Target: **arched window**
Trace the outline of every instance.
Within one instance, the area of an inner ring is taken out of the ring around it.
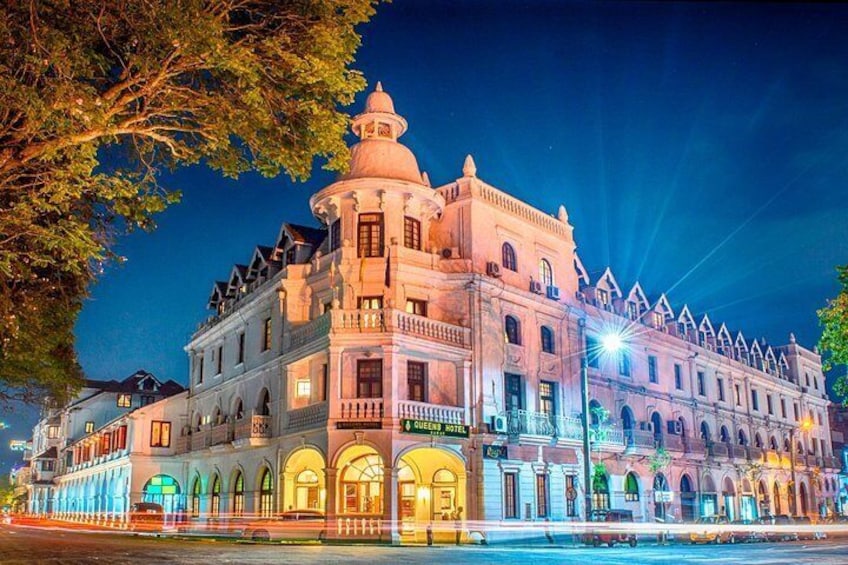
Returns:
[[[773,499],[774,503],[775,515],[779,515],[782,514],[781,505],[779,484],[776,481],[773,486]]]
[[[541,283],[545,286],[554,286],[554,281],[553,270],[549,261],[543,258],[539,262],[539,275]]]
[[[711,436],[709,426],[706,421],[702,421],[700,428],[700,437],[706,442],[711,441]]]
[[[739,429],[738,434],[738,444],[742,446],[746,446],[748,444],[748,440],[744,431],[745,430]]]
[[[554,332],[549,327],[545,326],[541,326],[541,343],[542,351],[546,353],[555,353],[554,340]]]
[[[513,271],[517,271],[517,264],[515,251],[513,247],[508,243],[504,243],[502,246],[502,266],[506,269]]]
[[[239,471],[238,471],[233,483],[233,515],[237,517],[243,516],[244,510],[244,481],[243,474]]]
[[[221,482],[218,475],[216,474],[212,477],[211,485],[211,505],[210,512],[213,517],[219,516],[220,512],[220,502]]]
[[[505,319],[505,334],[506,342],[509,343],[519,345],[521,344],[520,325],[519,321],[513,316],[507,315]]]
[[[720,439],[721,443],[730,443],[730,438],[729,433],[727,427],[723,425],[720,429]]]
[[[631,472],[626,475],[625,482],[625,502],[638,502],[640,497],[638,480],[634,474]]]
[[[657,412],[653,412],[651,416],[651,421],[653,430],[655,446],[662,447],[664,442],[663,439],[663,423],[662,416]]]
[[[774,451],[778,451],[779,447],[778,448],[778,443],[775,436],[771,436],[769,443],[769,445],[770,449]]]
[[[234,408],[234,412],[233,412],[235,420],[239,420],[243,419],[244,415],[243,402],[239,397],[236,402]]]
[[[757,432],[754,439],[755,443],[755,447],[760,448],[764,447],[763,446],[762,438],[759,432]]]
[[[351,462],[344,468],[341,481],[343,490],[343,514],[380,514],[383,509],[382,501],[383,483],[383,467],[381,458],[377,454],[362,455]]]
[[[595,474],[592,480],[592,508],[598,510],[604,510],[609,509],[610,498],[609,493],[608,479],[605,473],[601,472]]]
[[[666,477],[661,473],[657,473],[654,478],[653,485],[653,490],[655,493],[660,492],[667,492],[669,489]],[[661,520],[665,520],[667,508],[666,509],[667,503],[663,502],[663,498],[655,495],[654,510],[655,517]]]
[[[193,486],[192,491],[191,512],[191,516],[195,518],[199,517],[200,513],[201,484],[200,477],[196,477]]]
[[[260,483],[260,503],[259,512],[261,517],[271,517],[273,510],[273,481],[271,471],[266,468],[262,475]]]
[[[264,416],[270,416],[270,394],[267,389],[263,389],[260,395],[260,398],[258,406],[258,414]]]
[[[296,478],[295,496],[296,502],[296,508],[315,509],[319,508],[319,478],[316,472],[310,469],[306,469],[298,474]]]
[[[162,505],[165,513],[172,513],[176,511],[177,507],[180,502],[185,503],[185,499],[181,491],[179,483],[172,477],[168,475],[159,474],[150,478],[144,486],[142,490],[142,501],[156,503]]]
[[[595,427],[600,426],[600,414],[603,410],[602,405],[596,400],[592,399],[589,404],[589,408],[591,425]]]

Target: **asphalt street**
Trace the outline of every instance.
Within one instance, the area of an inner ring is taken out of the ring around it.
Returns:
[[[271,545],[203,539],[174,539],[106,533],[84,533],[59,529],[30,528],[19,526],[0,526],[0,564],[81,564],[96,563],[145,565],[166,563],[211,565],[220,563],[343,564],[366,563],[370,565],[395,564],[456,564],[519,563],[536,565],[549,564],[565,565],[590,563],[616,565],[691,564],[754,565],[795,564],[848,565],[848,539],[807,542],[770,543],[706,546],[644,544],[637,547],[596,548],[570,545],[506,547],[500,546],[425,546],[403,547],[361,545],[356,546],[322,545]]]

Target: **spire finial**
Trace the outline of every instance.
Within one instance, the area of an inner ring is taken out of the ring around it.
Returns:
[[[425,186],[430,187],[431,183],[428,175],[426,171],[422,171],[422,182]]]
[[[559,221],[563,223],[567,223],[568,221],[568,215],[566,209],[564,205],[560,205],[558,210],[558,214],[557,216]]]
[[[789,336],[789,340],[790,344],[795,344],[796,342],[796,337],[794,333],[795,332],[790,332]]]
[[[466,156],[462,170],[464,177],[476,177],[477,169],[473,158],[470,154]]]
[[[383,89],[381,81],[377,81],[375,88],[375,91],[378,92],[383,92]]]

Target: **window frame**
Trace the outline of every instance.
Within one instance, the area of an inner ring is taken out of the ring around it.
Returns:
[[[649,382],[653,384],[658,384],[658,359],[656,355],[648,355],[648,370]]]
[[[84,433],[89,434],[94,432],[95,426],[95,422],[93,421],[85,421]]]
[[[383,359],[357,359],[356,372],[356,390],[357,398],[383,398]],[[368,394],[363,394],[364,390]]]
[[[504,519],[520,519],[519,509],[518,474],[517,472],[508,471],[503,473],[502,485],[503,491],[503,513]]]
[[[522,345],[521,332],[521,322],[515,315],[507,314],[504,319],[504,334],[506,343],[520,346]]]
[[[169,448],[171,445],[171,421],[153,420],[151,421],[150,442],[150,447],[155,448]]]
[[[546,473],[536,473],[535,478],[536,510],[536,514],[537,518],[550,518],[550,482]]]
[[[420,251],[422,242],[421,239],[421,224],[420,220],[409,216],[404,216],[404,247],[411,249]]]
[[[342,219],[338,218],[331,223],[328,229],[329,235],[329,250],[331,253],[341,248],[341,220]]]
[[[407,397],[410,401],[421,402],[425,403],[429,402],[428,393],[428,366],[427,362],[407,360]],[[417,390],[420,394],[413,393]]]
[[[383,212],[368,212],[358,214],[357,235],[357,258],[384,257],[385,238],[384,217]]]
[[[132,393],[118,393],[116,400],[117,407],[122,408],[131,408],[132,404]]]
[[[517,272],[517,255],[514,246],[508,242],[503,242],[501,249],[502,252],[501,263],[504,269],[509,270],[513,272]]]
[[[245,345],[245,332],[241,331],[238,335],[237,342],[237,359],[236,366],[244,363]]]
[[[678,363],[674,363],[674,368],[675,390],[684,390],[683,384],[682,371],[682,365]]]
[[[549,326],[543,325],[540,328],[540,333],[541,349],[543,353],[556,354],[555,339],[555,333]]]
[[[272,335],[272,326],[271,317],[269,316],[264,319],[263,324],[263,328],[262,351],[263,353],[268,351],[271,349]]]
[[[405,311],[410,314],[427,317],[427,301],[421,299],[407,298]]]
[[[545,258],[540,258],[538,266],[539,278],[543,286],[547,287],[551,287],[555,286],[555,278],[553,268],[550,262]]]

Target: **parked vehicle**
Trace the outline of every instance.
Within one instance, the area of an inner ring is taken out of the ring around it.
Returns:
[[[283,540],[300,541],[324,541],[326,537],[326,525],[324,513],[316,510],[292,510],[280,514],[276,516],[254,520],[246,524],[243,532],[242,537],[257,541]]]
[[[729,522],[726,516],[722,515],[713,515],[713,516],[697,518],[689,537],[691,543],[717,543],[733,542],[732,532],[727,528],[721,529],[720,526],[728,526]]]
[[[129,528],[132,531],[149,532],[161,532],[164,526],[165,516],[162,505],[148,502],[132,503],[129,516]]]
[[[797,535],[798,539],[805,540],[817,540],[826,538],[826,534],[822,531],[816,531],[813,527],[814,525],[809,516],[797,516],[793,518],[794,522],[798,528]]]
[[[777,516],[765,516],[760,519],[760,523],[766,526],[765,532],[765,536],[768,541],[798,541],[798,533],[794,530],[795,523],[792,517],[787,515],[779,515]],[[774,526],[778,528],[769,529]]]
[[[596,510],[591,513],[590,521],[598,523],[597,527],[594,528],[590,525],[583,537],[583,542],[597,547],[602,544],[606,544],[610,547],[614,546],[618,543],[625,543],[632,547],[637,546],[637,540],[635,532],[618,530],[615,525],[621,523],[632,523],[634,518],[631,510]]]
[[[743,542],[758,542],[765,541],[765,536],[759,527],[759,521],[739,519],[731,522],[731,526],[739,527],[731,529],[730,543]]]

